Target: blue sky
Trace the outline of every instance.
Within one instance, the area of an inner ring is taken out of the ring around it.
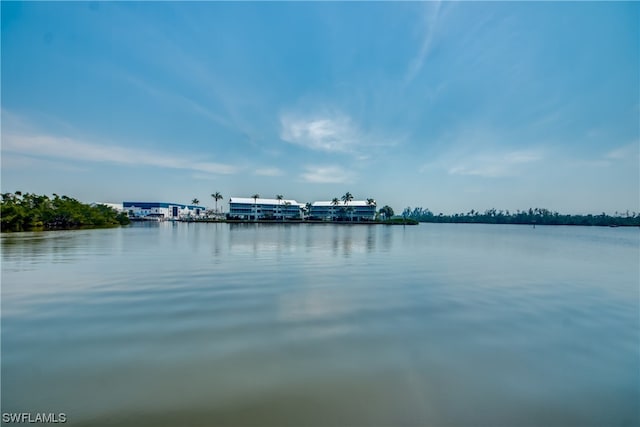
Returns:
[[[400,211],[407,206],[421,206],[439,212],[540,207],[570,213],[640,211],[640,3],[409,2],[405,3],[209,3],[2,2],[2,183],[2,190],[66,194],[84,201],[119,202],[125,200],[189,202],[193,197],[213,207],[212,193],[218,191],[227,197],[274,196],[279,193],[302,202],[331,199],[348,191],[360,199],[371,197]]]

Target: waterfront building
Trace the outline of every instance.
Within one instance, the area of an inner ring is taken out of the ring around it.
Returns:
[[[316,201],[311,204],[309,214],[309,219],[333,221],[371,221],[375,219],[376,209],[376,205],[375,201],[359,200],[353,200],[346,203],[341,200],[336,204],[331,201]]]
[[[257,198],[249,198],[231,197],[229,201],[229,212],[228,217],[231,219],[249,220],[290,219],[302,219],[304,216],[304,209],[305,205],[294,200]]]
[[[123,209],[130,217],[137,218],[156,218],[160,220],[173,220],[193,218],[199,218],[205,215],[205,207],[194,205],[187,205],[176,203],[152,202],[124,202],[123,204]]]

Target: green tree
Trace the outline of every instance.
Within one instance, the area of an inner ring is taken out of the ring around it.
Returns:
[[[353,196],[350,192],[346,192],[341,198],[345,205],[348,205],[349,202],[353,200]]]
[[[257,199],[260,198],[260,195],[256,193],[252,197],[254,200],[254,220],[256,220],[258,219],[257,210]]]
[[[308,202],[305,205],[306,210],[305,214],[308,216],[310,216],[310,213],[312,204]]]
[[[394,216],[394,212],[392,208],[390,206],[386,205],[384,207],[379,210],[379,212],[385,219],[389,219]]]
[[[373,206],[374,208],[374,217],[375,215],[375,206],[377,206],[375,199],[371,198],[367,198],[367,205],[369,206]]]
[[[216,192],[210,195],[215,201],[215,208],[217,214],[218,212],[218,201],[223,199],[223,197],[220,192]]]
[[[337,220],[336,219],[335,211],[335,207],[339,205],[340,203],[340,199],[339,199],[336,197],[332,199],[331,203],[333,206],[331,210],[332,220],[333,221]]]
[[[291,202],[287,201],[284,202],[285,212],[288,211],[288,208],[291,204]],[[284,214],[282,214],[282,219],[284,222]]]
[[[349,202],[353,200],[353,196],[350,192],[346,192],[341,198],[344,203],[344,204],[346,208],[348,206]],[[348,208],[347,208],[345,209],[350,215],[350,219],[352,219],[351,214],[354,211]]]
[[[283,217],[281,207],[281,202],[283,199],[283,195],[278,194],[277,196],[276,194],[276,198],[278,201],[278,212],[283,220]]]
[[[193,198],[195,199],[192,199],[191,203],[194,205],[198,205],[200,202],[197,198]]]
[[[19,231],[35,229],[63,229],[81,227],[97,227],[128,224],[129,220],[127,214],[119,213],[106,205],[88,205],[66,196],[59,197],[56,193],[52,199],[45,195],[39,195],[19,192],[15,194],[3,193],[0,208],[1,227],[2,231]]]

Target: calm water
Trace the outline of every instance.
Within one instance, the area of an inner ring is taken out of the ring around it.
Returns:
[[[640,426],[640,233],[639,229],[425,224],[415,227],[295,225],[164,224],[115,229],[2,235],[2,412],[65,412],[70,425],[243,426]]]

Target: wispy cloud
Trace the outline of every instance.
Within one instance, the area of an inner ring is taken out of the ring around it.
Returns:
[[[439,19],[441,14],[441,0],[429,2],[424,3],[426,8],[425,26],[425,31],[419,51],[414,58],[410,61],[409,66],[405,75],[405,83],[411,82],[419,73],[423,67],[426,60],[431,50],[439,23]]]
[[[184,30],[177,33],[170,31],[127,7],[119,7],[115,5],[110,9],[115,15],[115,19],[127,29],[109,37],[115,42],[127,46],[140,64],[152,73],[126,68],[126,63],[118,61],[119,66],[113,66],[113,62],[101,64],[103,73],[108,73],[110,77],[116,76],[154,98],[159,102],[175,106],[183,110],[192,112],[230,130],[245,136],[249,144],[255,144],[254,140],[261,134],[254,115],[249,116],[246,111],[248,105],[254,105],[262,98],[259,88],[235,84],[233,76],[227,76],[220,72],[218,64],[206,55],[202,55],[198,48],[198,44],[186,43],[189,38],[206,40],[211,36],[211,25],[207,15],[192,14],[182,7],[173,7],[171,27],[182,26]],[[166,85],[164,79],[168,76],[179,84]],[[162,55],[157,55],[156,46],[162,46]]]
[[[9,153],[2,151],[2,169],[7,170],[11,169],[16,170],[32,170],[45,169],[43,168],[65,172],[86,172],[90,170],[89,167],[76,164],[71,164],[62,160],[58,160],[44,159],[16,153]]]
[[[419,172],[433,171],[444,172],[449,175],[486,177],[495,178],[510,176],[516,176],[524,173],[529,165],[543,161],[550,151],[545,145],[536,139],[528,140],[526,134],[522,132],[514,132],[500,128],[488,127],[483,124],[470,123],[443,134],[439,140],[433,142],[434,149],[431,154],[431,161],[420,168]]]
[[[291,114],[284,114],[280,116],[281,126],[280,136],[282,140],[314,150],[330,152],[352,152],[360,141],[361,136],[361,132],[354,124],[349,116],[337,113],[331,114],[324,114],[307,117],[298,116]]]
[[[388,137],[381,133],[363,129],[348,114],[333,111],[314,114],[284,113],[280,117],[280,137],[283,141],[312,150],[330,153],[348,154],[356,160],[361,161],[367,161],[381,152],[379,151],[398,144],[402,137]]]
[[[521,150],[501,151],[494,150],[483,153],[470,153],[451,152],[444,155],[436,161],[424,165],[420,170],[420,173],[432,168],[443,169],[450,175],[473,176],[492,178],[515,176],[519,174],[524,166],[530,164],[543,160],[544,156],[540,150],[528,149]]]
[[[232,174],[238,171],[237,167],[226,164],[202,161],[195,158],[188,158],[167,153],[159,153],[147,150],[142,150],[120,146],[99,144],[92,142],[81,141],[73,138],[38,134],[27,134],[3,132],[2,151],[32,156],[73,160],[78,161],[107,163],[123,165],[150,166],[164,168],[192,170],[212,174]]]
[[[136,87],[144,91],[148,94],[162,102],[168,103],[189,110],[222,126],[232,129],[236,129],[230,121],[222,115],[215,112],[194,100],[186,96],[169,92],[169,91],[152,86],[148,81],[145,81],[130,74],[114,69],[112,73],[119,75],[123,80]]]
[[[498,153],[478,155],[460,159],[454,162],[448,169],[448,173],[452,175],[467,175],[496,178],[497,177],[512,176],[518,174],[518,168],[525,164],[539,161],[543,158],[541,154],[537,152],[528,150],[521,150],[502,153]]]
[[[352,182],[355,177],[354,173],[338,166],[331,166],[327,165],[321,166],[308,166],[304,169],[307,170],[301,176],[303,181],[311,183],[347,183]]]
[[[254,175],[263,176],[280,176],[284,174],[284,173],[281,169],[273,167],[269,168],[261,168],[257,169],[254,171]]]
[[[640,155],[640,141],[632,143],[614,149],[608,152],[605,156],[606,159],[613,160],[617,160],[632,159],[637,160]]]

